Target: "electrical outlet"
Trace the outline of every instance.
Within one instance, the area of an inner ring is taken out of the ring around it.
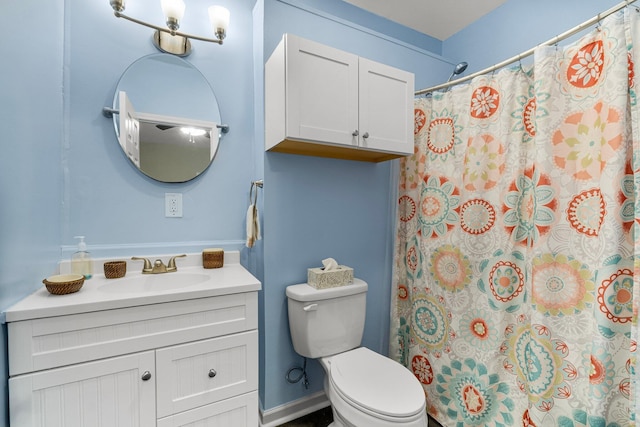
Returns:
[[[165,217],[182,217],[183,215],[182,197],[182,193],[165,193]]]

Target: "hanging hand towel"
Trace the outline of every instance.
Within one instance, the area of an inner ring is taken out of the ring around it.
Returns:
[[[249,248],[253,247],[256,240],[261,240],[259,221],[259,215],[257,207],[255,204],[251,204],[248,209],[247,213],[246,222],[246,235],[247,233],[246,246]]]

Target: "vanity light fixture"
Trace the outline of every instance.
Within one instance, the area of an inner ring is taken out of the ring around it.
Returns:
[[[115,16],[156,30],[153,37],[154,45],[161,51],[179,56],[188,56],[191,52],[191,46],[190,39],[222,44],[228,28],[230,15],[228,10],[221,6],[211,6],[208,10],[210,20],[216,38],[207,38],[181,32],[178,31],[180,23],[185,11],[185,5],[183,0],[161,0],[162,9],[165,16],[167,27],[157,26],[124,14],[126,0],[109,0]]]

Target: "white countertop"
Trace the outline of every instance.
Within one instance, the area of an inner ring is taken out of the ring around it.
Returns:
[[[92,278],[85,281],[83,287],[76,293],[64,295],[51,295],[44,286],[6,310],[6,322],[12,322],[47,317],[169,302],[256,291],[261,290],[261,282],[240,265],[238,252],[233,251],[224,253],[224,264],[223,268],[207,269],[202,268],[202,254],[190,254],[185,258],[176,258],[177,272],[158,274],[141,274],[142,262],[127,260],[127,272],[125,277],[117,279],[105,279],[101,263],[112,259],[98,260],[94,261],[94,274]],[[181,278],[196,277],[203,279],[192,285],[179,287],[153,286],[153,279],[166,283],[172,279],[179,281]],[[136,281],[140,284],[142,280],[150,282],[144,289],[125,288],[126,284]],[[161,258],[166,265],[169,257],[148,257],[152,263],[157,258]],[[63,274],[69,266],[63,264],[60,268]],[[117,289],[123,285],[122,292]]]

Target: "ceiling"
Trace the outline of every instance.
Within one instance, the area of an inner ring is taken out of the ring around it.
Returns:
[[[506,2],[506,0],[370,0],[343,0],[370,12],[440,40],[444,40],[461,30],[481,17]]]

